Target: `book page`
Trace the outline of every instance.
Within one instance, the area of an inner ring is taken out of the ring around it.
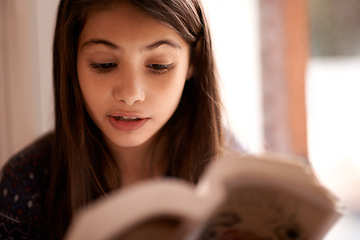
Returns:
[[[227,198],[209,222],[205,230],[200,237],[201,240],[239,240],[306,240],[317,239],[318,232],[327,217],[327,210],[307,200],[288,191],[284,191],[278,186],[275,188],[270,185],[258,184],[254,184],[244,185],[231,185]]]
[[[81,209],[74,218],[68,229],[65,239],[70,240],[86,239],[87,240],[113,240],[120,239],[124,240],[145,239],[153,239],[176,240],[180,239],[187,229],[188,224],[193,225],[204,213],[208,209],[209,201],[205,203],[203,199],[198,197],[194,192],[194,187],[183,180],[170,179],[157,180],[147,181],[131,187],[112,192],[105,198],[99,199]]]
[[[120,231],[119,233],[108,239],[103,240],[130,240],[151,239],[159,239],[160,237],[164,240],[181,240],[181,227],[183,223],[181,219],[177,218],[174,216],[159,216],[154,218],[148,219],[141,222],[129,229],[125,231]]]

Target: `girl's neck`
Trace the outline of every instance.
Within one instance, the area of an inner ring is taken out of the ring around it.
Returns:
[[[120,147],[112,145],[110,148],[116,164],[119,169],[121,173],[121,178],[122,186],[126,186],[148,178],[164,175],[166,170],[166,162],[164,158],[164,138],[154,137],[140,146],[132,147]]]

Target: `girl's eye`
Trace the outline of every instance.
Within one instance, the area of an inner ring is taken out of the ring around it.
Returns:
[[[105,73],[109,72],[115,68],[117,67],[117,63],[91,63],[90,66],[91,68],[100,73]]]
[[[170,70],[174,68],[175,67],[171,64],[149,64],[145,66],[155,73],[162,74],[163,74]]]

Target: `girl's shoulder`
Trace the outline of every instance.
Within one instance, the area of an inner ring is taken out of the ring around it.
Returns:
[[[0,171],[0,223],[0,239],[22,239],[26,236],[30,239],[41,239],[41,232],[44,206],[49,182],[49,171],[51,155],[52,135],[47,135],[29,146],[11,158]]]

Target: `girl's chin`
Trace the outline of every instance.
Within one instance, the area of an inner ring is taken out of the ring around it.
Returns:
[[[111,145],[114,147],[119,148],[133,148],[143,146],[147,142],[146,139],[144,140],[135,140],[121,141],[117,140],[111,141]]]
[[[118,137],[118,136],[111,138],[107,138],[107,144],[111,146],[113,148],[121,149],[126,148],[135,148],[145,146],[151,144],[153,141],[155,134],[152,135],[147,137],[148,136],[126,136]]]

